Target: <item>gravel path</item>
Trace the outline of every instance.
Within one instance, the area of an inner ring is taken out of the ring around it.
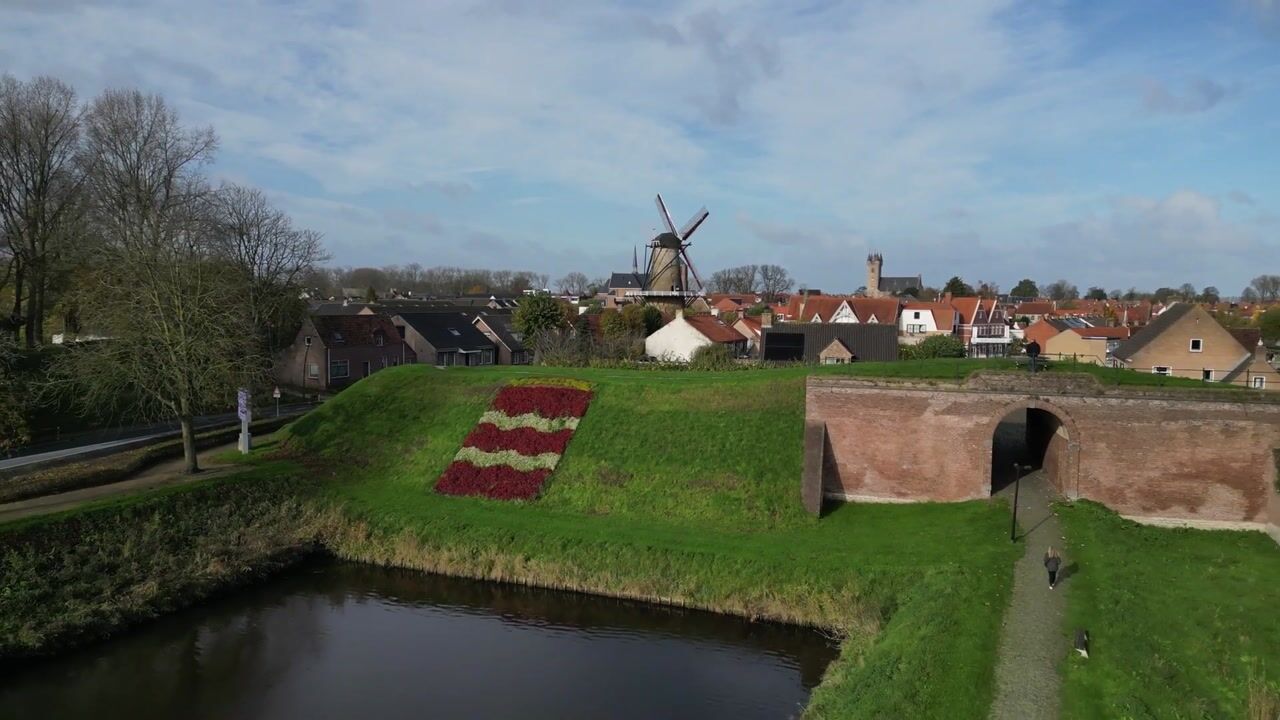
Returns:
[[[1064,628],[1065,594],[1069,591],[1072,560],[1064,556],[1057,589],[1049,589],[1042,557],[1050,546],[1063,550],[1064,538],[1060,523],[1051,506],[1057,496],[1043,473],[1039,471],[1022,478],[1018,502],[1019,540],[1026,550],[1016,565],[1012,599],[1004,617],[996,672],[997,692],[990,716],[997,720],[1030,720],[1057,718],[1059,713],[1060,665],[1070,648]],[[997,493],[1012,500],[1014,487],[1010,485]]]

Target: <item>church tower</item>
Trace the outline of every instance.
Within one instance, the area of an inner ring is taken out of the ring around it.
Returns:
[[[877,253],[872,253],[867,256],[867,272],[866,293],[868,297],[881,297],[880,284],[883,262],[883,258],[881,254]]]

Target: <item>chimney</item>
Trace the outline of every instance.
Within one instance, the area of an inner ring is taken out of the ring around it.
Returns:
[[[767,328],[771,328],[773,323],[773,313],[769,310],[765,310],[760,316],[760,321],[762,329]]]

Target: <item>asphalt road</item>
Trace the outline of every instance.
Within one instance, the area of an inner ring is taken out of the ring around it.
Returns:
[[[102,431],[99,437],[81,438],[69,445],[51,444],[25,449],[12,457],[0,460],[0,472],[55,459],[64,459],[117,447],[130,445],[176,433],[179,428],[177,421]],[[238,421],[235,412],[196,418],[195,423],[197,430],[234,424]],[[280,405],[280,413],[282,417],[302,414],[316,406],[310,403]],[[275,417],[275,412],[273,408],[255,417],[260,420]]]

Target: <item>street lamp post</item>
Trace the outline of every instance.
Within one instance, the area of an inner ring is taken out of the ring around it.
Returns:
[[[1017,526],[1016,522],[1017,518],[1021,471],[1024,469],[1029,469],[1031,465],[1023,466],[1016,462],[1012,464],[1015,476],[1015,490],[1011,520],[1010,538],[1011,542],[1016,542],[1017,538],[1016,530]]]

